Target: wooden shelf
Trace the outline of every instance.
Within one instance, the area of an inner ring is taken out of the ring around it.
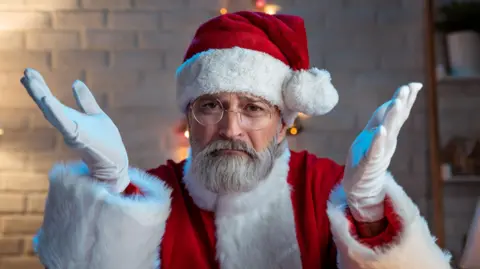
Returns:
[[[444,180],[445,185],[446,184],[480,184],[480,175],[456,175]]]
[[[479,76],[463,77],[448,76],[440,77],[438,79],[438,83],[480,83],[480,74]]]

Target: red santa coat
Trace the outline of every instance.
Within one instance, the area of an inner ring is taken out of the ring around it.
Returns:
[[[52,176],[44,223],[37,239],[37,251],[43,263],[51,269],[68,267],[96,269],[122,268],[131,269],[164,268],[168,269],[189,268],[363,268],[449,268],[449,256],[444,254],[434,243],[424,222],[415,206],[388,175],[386,187],[388,198],[385,209],[389,225],[383,233],[373,238],[358,240],[348,213],[340,184],[343,174],[343,168],[330,160],[317,157],[306,152],[287,152],[275,164],[271,174],[260,186],[248,193],[220,196],[207,191],[188,174],[189,162],[175,163],[171,161],[145,174],[137,170],[131,170],[132,183],[122,196],[107,192],[107,187],[86,176],[89,172],[84,170],[72,175],[74,168],[62,167]],[[74,217],[64,218],[67,211]]]
[[[343,177],[343,167],[328,159],[320,159],[306,152],[298,153],[292,152],[290,160],[287,181],[291,189],[290,198],[293,211],[292,217],[295,224],[292,228],[292,233],[296,233],[296,242],[288,242],[285,249],[276,249],[276,253],[268,253],[279,257],[281,252],[291,249],[292,253],[299,252],[299,257],[303,268],[336,268],[336,253],[327,213],[327,202],[331,192]],[[162,243],[161,250],[161,260],[162,268],[168,269],[187,268],[220,268],[217,261],[216,238],[226,235],[216,234],[215,219],[215,213],[199,208],[191,197],[183,181],[183,169],[186,162],[176,163],[171,161],[149,172],[162,179],[173,189],[171,211]],[[398,221],[394,221],[386,231],[377,237],[367,240],[372,245],[377,246],[391,241],[395,233],[400,229]],[[259,233],[255,239],[270,244],[277,244],[274,238],[270,238],[268,233]],[[250,242],[249,250],[256,253],[269,252],[265,249],[258,249],[259,243]],[[262,198],[269,200],[264,195],[250,210],[255,211],[256,207],[262,207]],[[275,227],[274,223],[265,222],[267,227]],[[224,262],[229,263],[228,259],[236,258],[223,256]],[[252,219],[251,228],[255,229],[257,225]],[[240,266],[243,261],[235,261],[234,264]],[[135,188],[129,188],[129,193],[136,192]],[[254,259],[257,255],[253,254],[247,258]],[[272,194],[276,194],[276,189],[270,189]],[[282,212],[277,211],[273,213],[279,216]],[[283,169],[280,164],[274,169]],[[279,229],[280,234],[274,236],[281,236],[283,231]],[[278,238],[280,242],[286,238]],[[244,222],[249,218],[244,216]]]

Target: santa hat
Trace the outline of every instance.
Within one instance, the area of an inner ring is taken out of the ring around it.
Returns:
[[[248,93],[263,98],[280,109],[285,124],[291,125],[299,112],[309,115],[320,115],[328,113],[338,103],[338,94],[331,82],[330,74],[326,71],[310,67],[307,43],[307,38],[303,19],[297,16],[285,15],[269,15],[264,13],[243,11],[223,15],[213,18],[199,27],[185,55],[183,64],[179,67],[176,74],[177,86],[177,99],[182,111],[186,111],[189,103],[201,95],[228,92]]]

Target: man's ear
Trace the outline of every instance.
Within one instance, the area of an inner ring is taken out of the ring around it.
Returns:
[[[286,132],[287,134],[288,127],[282,119],[280,122],[278,135],[277,139],[278,143],[282,142],[286,137]]]
[[[191,121],[194,120],[191,112],[191,109],[187,109],[187,112],[186,110],[185,115],[187,120],[187,124],[190,126],[191,125]]]

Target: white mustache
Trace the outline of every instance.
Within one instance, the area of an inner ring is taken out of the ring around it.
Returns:
[[[258,154],[254,149],[244,142],[239,140],[218,140],[209,144],[203,151],[206,155],[212,155],[219,151],[224,150],[235,150],[245,152],[250,157],[254,159],[258,159]]]

